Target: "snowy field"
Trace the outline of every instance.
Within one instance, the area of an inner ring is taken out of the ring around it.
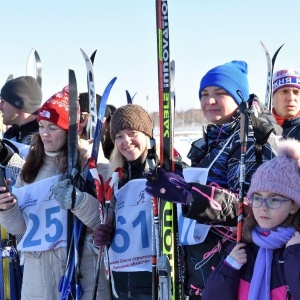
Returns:
[[[176,128],[175,132],[174,133],[174,145],[175,149],[179,152],[182,157],[183,161],[185,161],[189,166],[190,164],[190,160],[186,157],[190,149],[191,145],[192,142],[198,139],[202,136],[202,126],[196,127],[198,128]],[[154,130],[154,137],[159,143],[159,131],[156,127]]]

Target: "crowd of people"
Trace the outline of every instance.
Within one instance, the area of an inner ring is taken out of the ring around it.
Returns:
[[[256,95],[250,92],[248,81],[248,66],[246,62],[235,60],[212,68],[200,79],[199,104],[208,123],[198,130],[204,135],[192,143],[188,156],[191,162],[190,167],[176,157],[176,171],[166,170],[156,158],[154,168],[149,159],[153,160],[153,122],[149,113],[138,104],[127,104],[116,108],[112,105],[107,107],[97,165],[101,187],[76,185],[70,178],[68,152],[69,112],[69,90],[67,85],[42,104],[42,91],[34,77],[23,76],[7,81],[1,89],[0,109],[6,130],[0,141],[0,166],[4,170],[9,189],[5,186],[0,187],[0,223],[16,240],[22,273],[21,299],[62,299],[64,276],[69,265],[70,241],[70,220],[79,220],[83,227],[76,284],[70,288],[73,297],[78,291],[80,299],[126,299],[145,300],[156,299],[153,295],[153,278],[152,269],[153,209],[153,197],[173,202],[178,208],[179,241],[181,252],[181,285],[185,299],[217,299],[221,293],[223,299],[299,299],[300,245],[300,190],[300,73],[292,68],[273,72],[272,111],[268,110]],[[88,138],[85,130],[89,116],[87,92],[78,95],[78,155],[76,166],[82,180],[89,178],[89,162],[93,140]],[[241,201],[243,205],[242,239],[237,242],[237,224]],[[247,134],[246,144],[240,145],[245,126]],[[99,193],[108,204],[99,203]],[[102,97],[97,94],[97,105]]]

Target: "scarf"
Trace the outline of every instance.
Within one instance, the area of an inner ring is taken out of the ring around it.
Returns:
[[[278,227],[276,231],[270,231],[269,235],[265,236],[261,234],[263,230],[257,226],[252,230],[252,237],[253,241],[256,245],[260,247],[257,256],[254,267],[253,275],[251,281],[249,293],[248,300],[270,300],[270,285],[271,269],[274,249],[278,249],[283,247],[290,239],[296,231],[294,228],[290,227],[288,228]]]
[[[277,122],[281,127],[286,119],[289,120],[300,116],[300,112],[296,115],[294,117],[288,118],[284,118],[278,115],[275,110],[273,107],[272,110],[273,115],[275,118]]]

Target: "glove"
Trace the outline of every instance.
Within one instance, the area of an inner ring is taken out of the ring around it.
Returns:
[[[69,179],[67,179],[60,182],[58,182],[56,186],[54,186],[52,190],[56,197],[56,199],[59,203],[61,208],[66,209],[74,209],[78,208],[81,203],[82,202],[85,194],[72,185]],[[72,192],[74,187],[75,189],[75,203],[73,208],[72,206]]]
[[[146,180],[147,178],[146,187],[146,191],[149,195],[161,198],[167,201],[180,204],[186,205],[189,203],[190,193],[191,195],[192,186],[183,179],[182,174],[180,175],[176,172],[167,171],[162,168],[155,168],[154,171],[146,174]]]
[[[112,226],[108,224],[100,224],[98,225],[97,225],[94,231],[94,242],[95,246],[99,247],[102,246],[108,246],[110,245],[112,241],[113,231],[114,230],[113,226]]]
[[[0,139],[0,164],[5,167],[10,159],[14,153],[10,148],[6,146],[4,142]]]

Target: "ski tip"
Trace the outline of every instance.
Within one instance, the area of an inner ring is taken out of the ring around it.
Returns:
[[[31,54],[35,52],[35,48],[32,48],[30,52],[29,51],[29,56],[31,55],[33,55]]]
[[[97,48],[92,54],[90,58],[91,62],[94,63],[95,57],[97,52]]]
[[[132,104],[132,98],[129,92],[127,91],[129,90],[124,91],[126,92],[127,104]]]
[[[7,77],[6,82],[8,82],[8,81],[13,79],[13,74],[11,74]]]
[[[87,56],[88,57],[87,53],[81,48],[80,49],[83,55]]]

